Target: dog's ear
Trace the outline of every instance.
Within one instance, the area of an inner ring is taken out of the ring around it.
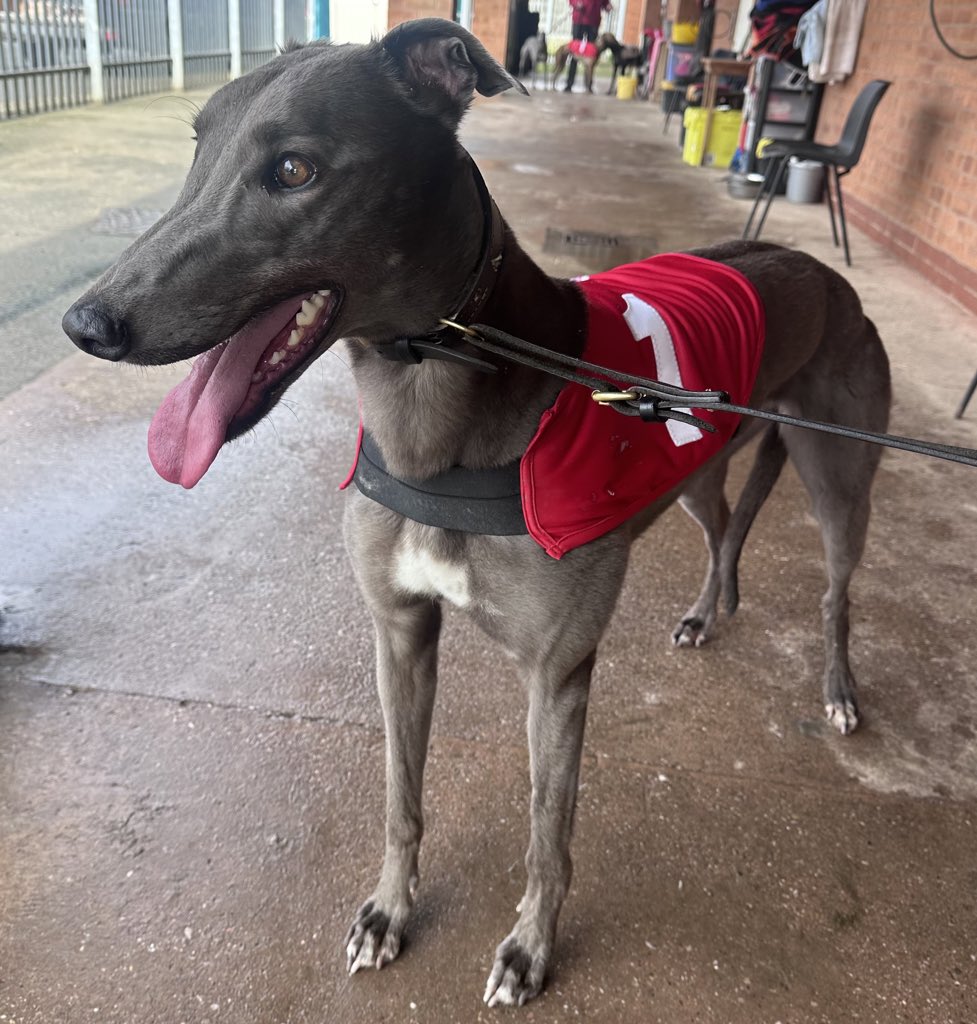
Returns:
[[[513,77],[491,56],[478,39],[455,23],[444,19],[428,18],[405,22],[392,29],[381,41],[382,48],[395,62],[398,75],[407,86],[413,99],[456,126],[470,103],[476,90],[484,96],[493,96],[512,87],[527,95],[525,87]]]

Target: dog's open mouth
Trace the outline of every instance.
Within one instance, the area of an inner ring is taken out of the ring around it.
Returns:
[[[275,305],[226,340],[197,357],[187,378],[169,393],[154,416],[149,433],[149,455],[155,470],[166,480],[190,489],[205,475],[224,442],[234,438],[257,422],[316,353],[335,317],[341,302],[340,292],[327,289],[297,296]]]

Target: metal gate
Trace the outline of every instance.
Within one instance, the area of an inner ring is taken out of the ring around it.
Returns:
[[[22,115],[73,106],[86,102],[88,98],[88,66],[86,61],[82,2],[73,0],[0,0],[0,120]]]
[[[104,97],[107,101],[164,90],[170,87],[170,59],[166,0],[99,0],[98,12],[102,57]]]
[[[243,73],[249,72],[272,58],[276,54],[273,7],[265,0],[240,0],[241,58],[241,68]]]
[[[287,40],[306,41],[308,30],[307,0],[11,0],[0,0],[0,120],[77,105],[91,100],[115,100],[176,87],[196,88],[218,84],[267,62]]]
[[[183,0],[181,5],[184,48],[184,79],[186,88],[196,88],[228,81],[231,65],[227,0]]]
[[[306,40],[308,32],[308,17],[306,9],[306,0],[284,0],[284,41],[287,42],[291,40],[300,41]]]
[[[572,10],[569,4],[562,0],[529,0],[529,10],[539,13],[539,29],[545,33],[548,39],[560,45],[571,38],[572,32]]]

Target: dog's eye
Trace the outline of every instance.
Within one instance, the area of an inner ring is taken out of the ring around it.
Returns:
[[[274,168],[273,176],[276,186],[282,189],[294,189],[305,185],[312,181],[316,174],[316,167],[306,158],[296,154],[286,154],[280,157]]]

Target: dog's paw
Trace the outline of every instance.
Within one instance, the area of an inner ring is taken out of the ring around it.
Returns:
[[[711,636],[711,624],[698,616],[690,615],[682,619],[672,634],[672,642],[674,646],[683,647],[701,647]]]
[[[396,958],[400,950],[406,914],[391,915],[382,909],[372,898],[360,908],[346,936],[345,945],[348,971],[350,975],[365,967],[375,967],[379,969]]]
[[[828,722],[833,726],[843,735],[848,735],[856,729],[860,721],[858,710],[853,699],[840,699],[826,703],[825,710]]]
[[[540,950],[534,955],[511,935],[501,943],[496,952],[495,962],[487,983],[483,1000],[490,1008],[501,1005],[520,1006],[539,994],[542,988],[548,957],[545,951]]]

